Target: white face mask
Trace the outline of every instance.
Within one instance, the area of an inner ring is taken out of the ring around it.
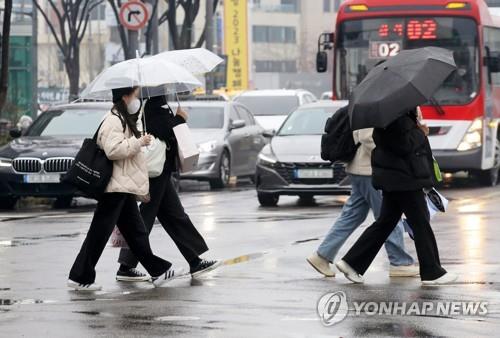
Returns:
[[[141,103],[139,99],[138,98],[134,98],[127,106],[127,110],[130,115],[133,115],[138,113],[141,106]]]

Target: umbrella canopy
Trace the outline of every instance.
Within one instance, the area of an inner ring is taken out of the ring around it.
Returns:
[[[154,58],[159,58],[174,63],[183,67],[193,74],[203,74],[211,71],[224,60],[214,53],[204,48],[194,48],[192,49],[178,50],[163,52],[152,57]]]
[[[384,128],[408,110],[429,101],[444,81],[456,68],[452,52],[445,49],[434,47],[427,47],[418,49],[405,50],[372,69],[366,77],[353,91],[350,99],[349,110],[352,130],[377,127]]]
[[[85,99],[90,99],[109,100],[112,98],[111,89],[117,88],[138,86],[148,88],[148,96],[157,96],[181,92],[191,91],[196,88],[202,86],[201,82],[189,71],[179,65],[160,58],[149,57],[147,58],[138,58],[124,61],[116,64],[106,69],[97,76],[85,89],[80,96]]]

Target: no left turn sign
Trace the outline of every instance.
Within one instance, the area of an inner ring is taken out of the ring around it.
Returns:
[[[147,8],[145,4],[140,1],[130,1],[122,5],[120,9],[119,18],[122,25],[129,30],[139,30],[143,28],[146,24],[149,18],[149,13]]]

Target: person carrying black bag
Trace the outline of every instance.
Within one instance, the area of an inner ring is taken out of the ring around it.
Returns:
[[[203,273],[213,270],[222,263],[218,261],[202,259],[198,256],[209,250],[201,234],[197,230],[186,213],[171,180],[171,174],[177,170],[177,144],[173,130],[175,126],[186,122],[187,114],[180,109],[175,116],[170,108],[164,108],[167,103],[165,95],[148,99],[145,104],[143,117],[147,132],[166,143],[166,159],[161,175],[150,179],[150,193],[151,199],[149,203],[141,203],[140,210],[148,233],[152,230],[154,222],[157,217],[165,230],[172,239],[185,259],[189,264],[192,277],[196,277]],[[122,248],[118,260],[120,266],[115,279],[123,282],[141,281],[150,278],[136,269],[138,263],[137,256],[128,248]]]
[[[171,263],[154,255],[151,249],[147,233],[136,202],[137,197],[145,199],[149,192],[148,170],[140,147],[151,144],[151,135],[141,136],[137,128],[136,122],[141,103],[137,97],[138,87],[112,89],[114,105],[110,113],[106,115],[97,135],[97,144],[105,153],[109,160],[113,161],[112,174],[104,193],[100,197],[88,232],[69,274],[68,287],[78,291],[96,291],[101,290],[100,286],[95,284],[95,267],[103,251],[115,225],[117,225],[132,251],[151,276],[155,286],[159,286],[179,275],[171,267]]]
[[[421,280],[423,285],[440,285],[453,283],[457,278],[456,274],[449,273],[441,266],[437,244],[430,223],[429,213],[425,197],[424,189],[431,189],[434,184],[432,152],[427,138],[428,130],[427,126],[419,124],[417,117],[417,108],[410,110],[385,128],[375,128],[373,135],[376,147],[372,154],[372,165],[373,169],[372,182],[374,187],[383,191],[383,200],[380,215],[376,221],[364,231],[361,236],[342,259],[336,263],[337,268],[351,281],[355,283],[364,283],[363,275],[370,265],[385,241],[400,220],[404,212],[413,231],[415,245],[419,262]]]

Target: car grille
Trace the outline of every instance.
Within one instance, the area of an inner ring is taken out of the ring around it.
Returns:
[[[49,173],[60,173],[67,172],[71,166],[74,160],[73,158],[51,158],[44,160],[33,158],[17,158],[12,161],[13,168],[16,172],[21,173],[38,173],[42,171]]]
[[[284,179],[290,184],[307,184],[311,185],[324,184],[337,184],[341,182],[346,176],[345,168],[345,164],[341,163],[329,164],[331,163],[277,163],[275,169],[279,175]],[[328,169],[331,168],[334,173],[333,178],[306,179],[300,178],[296,178],[295,171],[298,169]]]
[[[63,172],[67,172],[71,166],[74,160],[73,158],[49,158],[51,159],[47,159],[44,163],[44,170],[47,172],[59,173]]]
[[[42,167],[42,165],[41,160],[37,159],[23,158],[17,158],[13,160],[12,164],[13,168],[16,172],[25,173],[37,173],[41,171]]]

